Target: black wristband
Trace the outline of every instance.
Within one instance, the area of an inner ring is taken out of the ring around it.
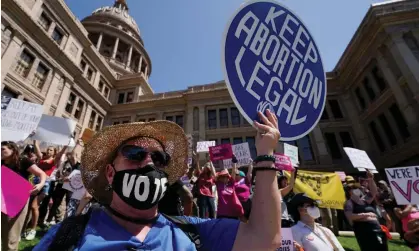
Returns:
[[[271,155],[260,155],[262,156],[257,156],[255,160],[253,161],[256,163],[266,161],[270,161],[275,163],[276,159],[275,156]]]
[[[259,171],[280,171],[275,167],[255,167],[254,169],[256,172]]]

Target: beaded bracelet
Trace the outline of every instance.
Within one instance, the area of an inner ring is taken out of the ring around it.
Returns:
[[[256,163],[260,162],[267,161],[275,162],[276,160],[275,156],[271,155],[260,155],[262,156],[257,156],[255,160],[253,161]]]
[[[257,171],[280,171],[275,167],[255,167],[254,170]]]

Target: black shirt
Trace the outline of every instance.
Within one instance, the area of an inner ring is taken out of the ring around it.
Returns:
[[[27,170],[34,164],[30,159],[26,157],[23,157],[19,159],[19,166],[7,164],[2,164],[4,165],[15,172],[16,173],[23,177],[24,179],[28,180],[31,173]]]
[[[183,216],[184,214],[184,210],[180,196],[178,192],[181,189],[183,189],[183,182],[179,180],[170,186],[169,186],[164,196],[158,205],[159,212],[172,216]]]

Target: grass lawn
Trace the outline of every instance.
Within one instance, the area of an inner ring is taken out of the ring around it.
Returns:
[[[338,237],[339,242],[342,244],[343,248],[347,251],[358,251],[360,250],[356,240],[355,237]],[[399,240],[390,240],[389,243],[389,251],[411,251],[411,249],[405,245],[403,241]]]

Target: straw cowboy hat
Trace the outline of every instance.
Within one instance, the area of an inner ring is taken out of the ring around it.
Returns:
[[[168,121],[154,121],[145,123],[140,122],[110,126],[96,133],[92,138],[85,146],[81,159],[81,172],[84,185],[90,194],[99,202],[106,205],[110,203],[112,199],[112,191],[106,188],[109,184],[105,174],[106,166],[111,163],[119,146],[130,138],[145,137],[152,138],[160,142],[164,148],[164,151],[170,155],[171,159],[168,165],[164,170],[168,175],[169,184],[172,184],[185,174],[187,170],[188,143],[187,138],[182,128],[175,123]]]

